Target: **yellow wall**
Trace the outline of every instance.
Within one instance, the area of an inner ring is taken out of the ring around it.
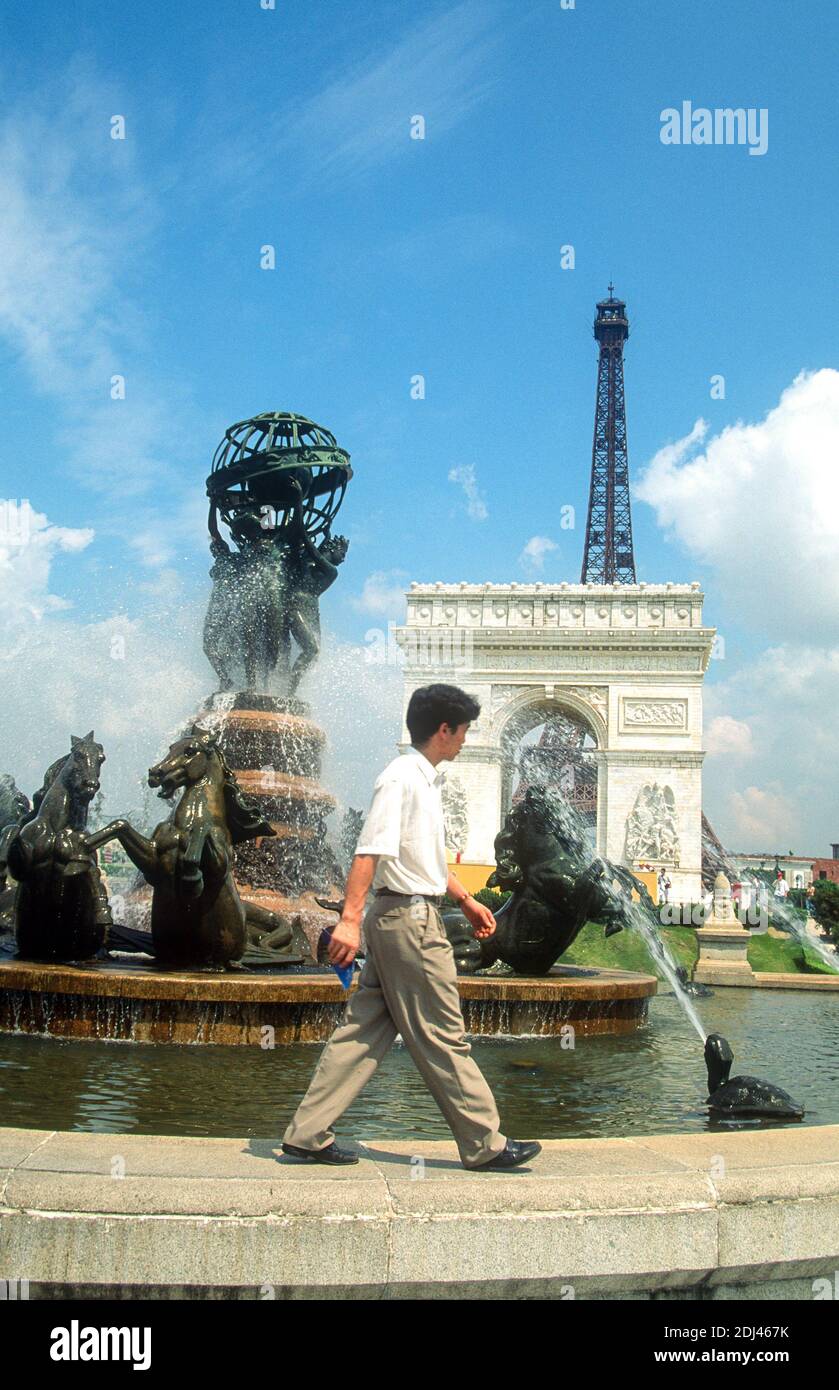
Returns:
[[[460,883],[473,895],[486,885],[487,880],[495,868],[494,864],[485,864],[469,862],[454,863],[454,856],[447,852],[447,859],[450,867]]]
[[[458,879],[470,893],[475,893],[485,886],[488,878],[494,870],[495,865],[470,862],[455,863],[453,855],[447,851],[447,861]],[[657,871],[633,871],[635,877],[645,884],[654,902],[658,902]]]
[[[656,904],[658,900],[657,871],[647,871],[633,870],[633,875],[638,879],[645,884],[650,895]]]

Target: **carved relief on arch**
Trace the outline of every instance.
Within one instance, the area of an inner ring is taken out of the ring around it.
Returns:
[[[574,687],[560,687],[560,692],[571,694],[590,707],[599,715],[603,722],[604,731],[608,723],[608,689],[604,686],[576,686]]]

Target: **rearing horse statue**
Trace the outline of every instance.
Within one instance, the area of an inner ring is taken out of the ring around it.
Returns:
[[[254,803],[241,792],[214,735],[194,724],[190,735],[173,742],[165,758],[149,770],[148,781],[167,801],[183,788],[183,795],[167,820],[158,825],[149,839],[123,819],[117,819],[86,839],[89,850],[116,838],[152,887],[151,935],[156,960],[170,966],[216,969],[232,968],[245,951],[247,909],[240,896],[233,877],[234,845],[248,839],[276,834]]]
[[[32,808],[4,839],[5,859],[9,872],[17,881],[14,906],[14,925],[18,955],[27,959],[71,961],[91,959],[103,945],[111,920],[106,891],[85,832],[90,801],[99,789],[99,773],[106,754],[91,732],[83,737],[71,736],[71,751],[48,767],[42,787],[34,795]]]
[[[653,907],[644,885],[623,867],[592,855],[585,846],[584,833],[575,812],[556,789],[533,785],[509,813],[495,841],[496,869],[487,884],[513,893],[495,915],[498,929],[488,938],[476,939],[461,912],[446,912],[444,922],[459,971],[467,974],[502,961],[521,974],[545,975],[590,919],[603,923],[608,937],[629,924],[628,906],[635,891],[645,907]]]

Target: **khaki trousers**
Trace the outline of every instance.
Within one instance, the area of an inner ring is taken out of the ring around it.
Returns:
[[[455,1137],[462,1164],[468,1168],[484,1163],[505,1148],[506,1139],[499,1129],[499,1117],[492,1092],[473,1058],[465,1036],[453,951],[438,910],[422,898],[375,897],[363,921],[368,954],[343,1017],[323,1051],[307,1091],[283,1137],[283,1142],[316,1151],[334,1141],[332,1127],[373,1075],[399,1034]]]

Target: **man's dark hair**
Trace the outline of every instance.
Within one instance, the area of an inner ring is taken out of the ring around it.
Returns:
[[[430,739],[444,722],[454,730],[458,725],[476,720],[480,713],[480,705],[474,698],[458,687],[439,683],[416,689],[411,696],[406,713],[406,721],[413,745],[419,745]]]

